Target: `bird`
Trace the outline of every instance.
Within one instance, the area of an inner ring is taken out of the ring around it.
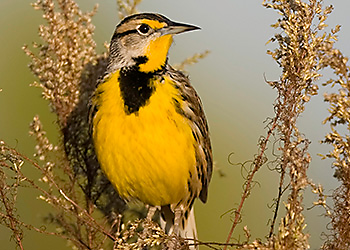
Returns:
[[[117,25],[110,42],[106,71],[100,78],[90,99],[89,110],[89,120],[93,142],[97,158],[102,170],[122,198],[127,201],[140,201],[152,208],[159,209],[164,220],[164,230],[185,237],[196,237],[193,209],[194,202],[198,197],[204,204],[207,200],[209,183],[212,175],[213,159],[207,119],[199,96],[184,73],[173,68],[168,62],[168,53],[173,41],[173,35],[200,29],[196,26],[172,21],[163,15],[156,13],[141,13],[128,16]]]

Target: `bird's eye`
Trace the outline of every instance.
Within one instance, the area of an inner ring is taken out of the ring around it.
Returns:
[[[148,33],[150,29],[150,27],[146,24],[141,24],[137,29],[139,33],[144,35]]]

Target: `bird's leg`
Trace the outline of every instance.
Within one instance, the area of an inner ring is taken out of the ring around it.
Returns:
[[[152,219],[157,209],[156,207],[152,206],[150,206],[148,210],[148,211],[147,215],[146,220],[151,221],[152,221]]]
[[[174,228],[173,233],[174,235],[179,236],[180,226],[182,214],[182,212],[180,208],[176,208],[174,212],[175,216],[174,221]]]
[[[172,234],[172,238],[168,244],[168,250],[176,250],[177,248],[177,237],[179,236],[181,220],[182,216],[182,213],[181,208],[175,208],[174,214],[175,214],[174,222],[174,226]]]

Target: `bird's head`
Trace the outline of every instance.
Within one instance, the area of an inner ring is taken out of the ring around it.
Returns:
[[[109,72],[113,72],[123,67],[133,66],[137,65],[142,72],[153,72],[161,69],[166,64],[168,51],[172,43],[172,39],[173,35],[188,31],[195,30],[201,28],[191,25],[174,22],[163,16],[164,15],[149,13],[130,15],[124,19],[118,24],[111,40],[108,70]]]

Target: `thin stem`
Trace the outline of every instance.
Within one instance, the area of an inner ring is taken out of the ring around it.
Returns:
[[[276,116],[274,120],[273,124],[271,128],[268,132],[267,136],[264,142],[261,146],[261,151],[259,155],[257,156],[254,168],[250,174],[249,174],[241,199],[239,206],[235,213],[235,216],[234,221],[230,230],[226,241],[226,245],[225,245],[223,250],[226,250],[232,236],[233,232],[239,221],[242,209],[245,201],[248,196],[249,196],[250,190],[252,183],[253,178],[255,174],[260,168],[262,165],[262,161],[263,155],[267,147],[267,143],[273,132],[277,124],[278,117]]]
[[[269,234],[269,238],[271,238],[273,234],[274,228],[275,223],[277,218],[278,212],[279,207],[282,195],[284,193],[285,189],[283,191],[283,186],[285,174],[285,170],[283,166],[282,165],[282,170],[280,178],[280,181],[278,190],[278,194],[277,198],[276,205],[273,218],[271,225],[270,231]]]

